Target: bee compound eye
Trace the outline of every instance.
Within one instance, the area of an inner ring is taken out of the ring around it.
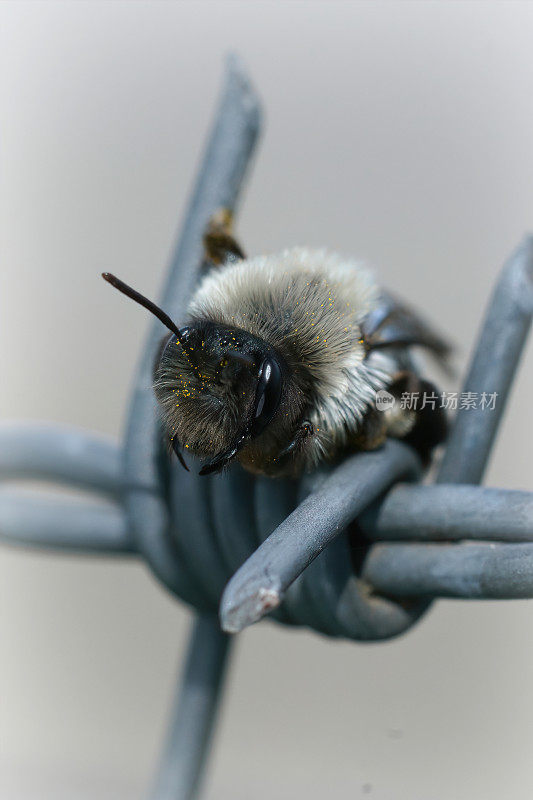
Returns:
[[[280,402],[283,383],[281,369],[276,359],[268,356],[261,365],[256,390],[253,412],[253,418],[251,430],[251,436],[257,436],[269,424],[277,410]]]

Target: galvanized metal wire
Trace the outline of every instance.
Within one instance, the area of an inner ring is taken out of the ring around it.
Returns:
[[[499,393],[495,410],[469,409],[459,410],[434,485],[420,485],[421,467],[414,452],[402,442],[390,441],[378,451],[354,455],[334,469],[323,469],[299,482],[255,478],[236,466],[221,476],[199,477],[196,470],[187,473],[171,464],[164,449],[151,382],[154,353],[163,330],[154,320],[139,366],[122,446],[63,426],[0,425],[0,540],[12,544],[142,558],[166,588],[196,610],[190,649],[167,741],[151,795],[154,800],[189,800],[196,797],[212,731],[231,640],[228,632],[236,632],[267,614],[282,624],[307,626],[323,634],[360,640],[386,639],[409,630],[436,597],[489,598],[533,597],[533,493],[479,488],[533,316],[533,238],[527,238],[507,263],[496,285],[463,388],[467,392]],[[239,62],[231,58],[220,103],[160,303],[179,322],[202,268],[202,232],[212,212],[222,205],[234,209],[257,139],[261,116],[259,102]],[[34,478],[92,493],[101,501],[75,504],[56,498],[20,492],[11,482]],[[356,520],[359,527],[360,569],[354,569],[346,527]]]

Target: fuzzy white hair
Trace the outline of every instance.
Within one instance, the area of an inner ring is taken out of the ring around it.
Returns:
[[[276,254],[256,257],[214,269],[205,277],[191,300],[188,310],[190,318],[207,320],[244,329],[266,341],[286,357],[288,352],[296,353],[296,366],[305,369],[312,376],[314,391],[309,417],[316,434],[305,451],[309,467],[339,447],[348,443],[357,433],[366,411],[374,401],[376,391],[387,386],[398,369],[398,362],[393,353],[373,352],[367,355],[362,341],[361,324],[366,315],[380,304],[380,291],[373,274],[366,266],[328,251],[297,247]]]

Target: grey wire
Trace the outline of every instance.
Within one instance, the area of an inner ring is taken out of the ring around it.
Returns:
[[[258,135],[260,114],[258,102],[239,62],[233,57],[229,59],[224,87],[212,130],[185,218],[182,234],[173,257],[161,304],[180,325],[183,321],[183,314],[203,262],[202,235],[211,214],[221,206],[234,207]],[[179,534],[172,530],[163,476],[166,466],[163,462],[159,417],[152,389],[152,370],[156,349],[162,333],[162,324],[154,320],[140,363],[127,423],[123,466],[127,488],[125,501],[128,518],[139,548],[154,572],[166,587],[199,609],[205,610],[211,607],[186,568],[184,549],[179,547]]]
[[[533,239],[529,236],[507,262],[494,292],[462,391],[498,395],[494,411],[471,408],[458,411],[434,486],[391,484],[419,477],[418,460],[407,446],[390,440],[380,451],[353,456],[333,470],[328,468],[298,482],[254,478],[236,465],[221,476],[201,477],[170,462],[163,443],[152,385],[152,362],[164,326],[154,320],[142,355],[128,417],[124,449],[86,433],[61,426],[0,425],[0,481],[40,480],[90,492],[114,502],[72,502],[3,486],[0,490],[0,539],[13,544],[80,552],[125,555],[137,551],[165,587],[199,612],[191,636],[190,650],[152,800],[191,800],[197,796],[219,700],[229,644],[228,636],[220,630],[216,615],[222,594],[221,619],[227,631],[237,631],[266,614],[286,625],[307,626],[326,635],[361,640],[387,639],[409,630],[426,611],[434,597],[491,598],[533,597],[533,493],[478,488],[490,455],[531,322],[533,310]],[[231,58],[217,113],[162,295],[162,306],[182,325],[189,297],[202,270],[202,235],[208,218],[219,206],[235,207],[258,136],[261,114],[257,98],[240,63]]]
[[[462,391],[499,393],[494,411],[466,408],[458,412],[437,478],[440,483],[476,483],[481,480],[496,437],[517,365],[529,331],[533,314],[533,237],[527,237],[506,264],[494,291]],[[417,596],[454,596],[468,598],[509,598],[533,596],[533,581],[528,568],[533,565],[533,545],[528,544],[388,545],[383,544],[372,547],[364,564],[363,577],[378,591],[401,597],[413,593]],[[450,518],[458,518],[450,496],[448,505]],[[478,502],[482,509],[480,494]]]
[[[134,543],[129,531],[125,515],[122,509],[109,504],[66,501],[55,497],[37,495],[15,489],[0,488],[0,541],[13,545],[75,552],[79,554],[113,555],[126,555],[135,553]]]
[[[363,576],[378,592],[391,593],[399,597],[419,596],[438,597],[453,597],[467,599],[510,599],[531,598],[533,594],[533,544],[479,544],[456,545],[430,544],[423,545],[407,544],[375,545],[364,565]]]
[[[34,479],[61,483],[68,486],[115,497],[119,496],[123,486],[119,448],[114,442],[72,427],[40,423],[4,423],[0,423],[0,481],[21,479],[28,480]]]
[[[419,465],[416,457],[410,448],[397,441],[389,441],[378,451],[352,456],[340,465],[317,490],[308,496],[262,544],[231,579],[222,597],[220,615],[223,629],[229,632],[237,632],[256,621],[279,604],[288,588],[303,571],[346,526],[352,520],[374,499],[396,480],[419,474]]]
[[[479,483],[482,479],[507,401],[511,385],[530,329],[533,312],[533,236],[527,236],[506,263],[497,282],[482,326],[462,391],[489,394],[498,393],[494,410],[488,411],[478,404],[473,408],[463,407],[458,410],[437,479],[441,483]]]
[[[209,588],[215,583],[207,570],[211,566],[214,578],[220,571],[210,554],[200,563],[194,561],[195,545],[188,522],[197,510],[177,495],[175,466],[171,469],[162,447],[159,420],[151,385],[153,362],[162,327],[154,321],[142,356],[127,424],[123,466],[127,488],[125,502],[128,519],[140,551],[163,584],[202,612],[216,609],[217,596]],[[212,131],[199,171],[180,239],[173,257],[161,304],[181,325],[187,302],[203,264],[202,235],[211,214],[220,207],[234,208],[259,131],[260,111],[257,98],[238,60],[231,56],[228,62],[225,84]],[[192,800],[196,795],[197,786],[207,754],[228,648],[228,640],[213,616],[200,616],[194,626],[187,665],[177,701],[177,709],[151,800]],[[181,478],[187,474],[178,466]],[[203,480],[195,473],[194,480]]]
[[[193,800],[197,797],[205,763],[208,756],[216,718],[222,686],[230,649],[231,639],[220,630],[216,616],[198,615],[193,623],[189,644],[189,648],[178,694],[176,698],[166,742],[150,796],[151,800]]]
[[[480,541],[533,542],[533,492],[507,490],[459,485],[440,484],[433,486],[410,486],[404,485],[395,487],[383,498],[360,517],[359,521],[369,539],[375,540],[448,541],[475,540]]]

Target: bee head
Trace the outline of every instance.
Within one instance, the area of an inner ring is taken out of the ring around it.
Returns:
[[[278,353],[263,340],[242,329],[229,327],[207,320],[194,321],[180,329],[160,308],[112,275],[104,273],[104,279],[157,316],[172,333],[164,342],[154,366],[154,391],[162,409],[167,429],[185,451],[209,459],[202,469],[201,475],[219,471],[253,440],[265,432],[277,415],[283,396],[287,393],[288,371],[285,363]]]
[[[211,459],[202,470],[202,475],[216,471],[235,456],[252,439],[260,435],[272,421],[279,407],[283,391],[283,376],[285,369],[278,354],[263,341],[241,329],[224,326],[208,321],[197,321],[190,324],[167,339],[154,370],[154,390],[165,416],[169,429],[186,452]]]

